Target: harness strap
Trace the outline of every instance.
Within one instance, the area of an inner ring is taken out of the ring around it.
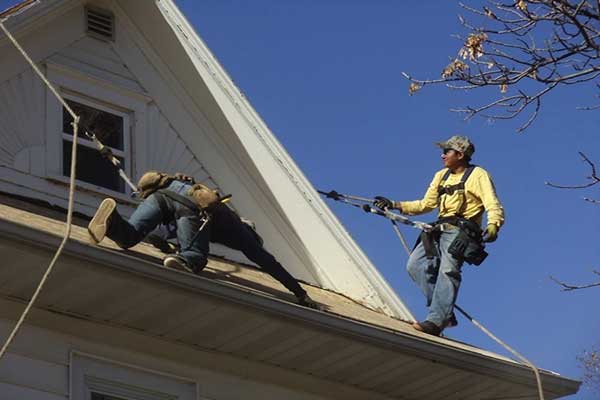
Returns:
[[[164,220],[166,220],[168,215],[170,215],[171,211],[168,206],[167,202],[163,194],[159,191],[155,193],[155,198],[157,201],[160,210]]]
[[[428,260],[431,260],[436,257],[440,257],[435,243],[436,239],[434,236],[434,232],[428,232],[422,231],[418,239],[422,242],[424,251]]]
[[[199,209],[193,201],[186,197],[170,190],[158,190],[157,192],[171,199],[172,200],[184,205],[192,211],[198,214],[201,213]]]
[[[453,195],[455,191],[460,190],[464,190],[465,186],[465,183],[468,179],[476,166],[474,165],[469,165],[461,178],[460,182],[456,184],[447,186],[442,186],[447,180],[451,174],[451,170],[447,168],[447,170],[442,178],[438,187],[438,198],[445,194]]]

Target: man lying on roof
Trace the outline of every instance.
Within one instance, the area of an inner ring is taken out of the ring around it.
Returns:
[[[248,258],[280,282],[296,296],[300,305],[320,310],[319,305],[311,299],[303,288],[263,246],[261,238],[251,227],[244,223],[236,213],[220,200],[217,192],[201,184],[195,184],[192,178],[179,174],[172,176],[161,172],[149,171],[142,176],[138,184],[140,197],[144,199],[127,221],[122,218],[116,209],[115,199],[108,198],[103,200],[88,226],[88,230],[94,243],[100,243],[106,235],[124,249],[132,247],[143,240],[161,224],[175,227],[175,233],[180,249],[176,254],[167,256],[163,262],[166,267],[186,270],[198,275],[206,267],[209,250],[209,242],[217,242],[240,251]],[[203,210],[209,218],[203,217]]]

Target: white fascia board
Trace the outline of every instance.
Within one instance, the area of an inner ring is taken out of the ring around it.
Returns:
[[[155,3],[190,58],[199,74],[224,113],[243,146],[267,184],[274,198],[315,260],[315,268],[330,288],[356,298],[353,294],[361,293],[360,300],[393,315],[408,319],[414,318],[407,308],[318,195],[314,188],[230,78],[207,47],[171,0],[156,0]],[[160,53],[159,47],[168,43],[153,43]]]

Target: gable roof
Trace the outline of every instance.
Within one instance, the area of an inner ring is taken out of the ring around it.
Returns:
[[[270,226],[266,240],[289,269],[313,283],[342,293],[389,314],[410,319],[412,314],[340,223],[291,158],[171,0],[139,1],[116,0],[110,3],[121,30],[113,47],[123,59],[129,70],[141,80],[150,96],[169,119],[192,152],[207,165],[213,176],[225,192],[234,194],[233,204],[242,214],[256,221],[259,226]],[[76,4],[76,0],[50,0],[45,2],[23,2],[7,12],[8,24],[16,31],[27,26],[29,14],[36,15],[37,24],[54,9],[66,4]],[[211,152],[207,150],[206,140],[210,141]],[[195,130],[202,127],[204,137]],[[215,148],[221,158],[216,161]],[[170,97],[162,96],[166,92],[172,93]],[[163,79],[153,79],[157,73]]]
[[[131,2],[118,3],[157,51],[158,56],[170,60],[168,68],[187,91],[190,107],[194,103],[203,105],[196,112],[203,111],[210,124],[217,127],[222,138],[226,138],[228,147],[237,156],[252,181],[252,196],[262,195],[269,208],[267,212],[272,216],[279,219],[278,227],[293,245],[311,271],[318,279],[317,283],[350,296],[394,315],[410,318],[412,314],[353,240],[267,126],[233,82],[213,55],[171,0],[159,0],[151,5],[148,1],[144,7],[133,6]],[[236,204],[243,214],[243,205]],[[236,193],[238,188],[230,188],[231,192]]]
[[[408,390],[397,377],[414,378],[438,362],[450,365],[450,370],[443,368],[411,385],[415,393],[447,392],[463,398],[478,398],[479,392],[489,394],[488,386],[502,382],[493,392],[530,395],[535,392],[529,370],[516,362],[463,344],[420,334],[398,319],[391,318],[382,311],[405,315],[409,313],[393,293],[385,293],[389,288],[365,258],[367,267],[360,263],[362,252],[354,253],[352,246],[356,246],[316,194],[308,182],[249,105],[237,102],[242,96],[230,81],[211,80],[210,75],[222,71],[216,62],[201,57],[193,58],[188,53],[181,66],[171,65],[175,71],[162,71],[171,78],[188,67],[201,68],[193,60],[210,64],[202,74],[191,74],[190,81],[177,83],[189,90],[199,86],[207,88],[213,98],[202,98],[201,94],[184,92],[185,103],[201,113],[204,106],[213,107],[206,119],[231,139],[232,151],[245,161],[258,188],[266,190],[264,195],[286,223],[295,228],[301,229],[304,222],[314,224],[320,233],[319,238],[335,239],[342,250],[330,258],[335,261],[344,250],[355,267],[351,281],[340,286],[343,292],[355,293],[353,284],[363,285],[358,299],[363,305],[331,290],[308,286],[309,293],[330,307],[330,311],[318,318],[309,310],[301,309],[281,301],[278,286],[261,273],[234,263],[211,260],[207,281],[156,268],[157,255],[143,245],[132,253],[115,251],[109,248],[92,248],[85,244],[85,230],[75,229],[69,257],[76,256],[87,261],[77,278],[89,281],[94,279],[86,276],[91,266],[101,265],[103,271],[113,269],[126,272],[111,282],[118,286],[130,280],[143,281],[154,291],[157,282],[170,293],[191,289],[194,293],[204,291],[227,301],[264,308],[286,318],[301,317],[303,322],[335,330],[336,335],[365,338],[394,352],[367,358],[373,363],[388,356],[396,360],[385,362],[385,379],[374,384],[363,377],[370,374],[361,363],[362,352],[344,367],[363,374],[361,379],[342,373],[335,376],[349,384],[356,385],[355,378],[368,387],[404,397]],[[1,209],[5,218],[0,218],[1,232],[7,246],[16,241],[30,242],[36,238],[41,239],[32,247],[39,252],[53,243],[53,234],[61,228],[61,223],[41,216],[42,211],[20,213],[14,206]],[[545,371],[544,378],[549,384],[549,398],[576,391],[578,383]],[[12,293],[4,294],[5,298],[23,298],[21,290],[35,280],[33,275],[16,273],[9,287]],[[306,357],[318,356],[335,341],[329,338],[315,347],[308,347],[303,366],[293,366],[307,373],[314,373],[315,367]],[[54,304],[41,304],[41,308],[71,315],[71,308],[82,298],[65,296],[62,310]],[[158,15],[150,2],[143,2],[151,18],[138,23],[153,25],[155,17],[169,13],[170,1],[157,0],[157,5],[167,5]],[[81,305],[83,312],[105,312],[84,307],[99,303],[98,293],[81,293],[80,289],[76,294],[88,296]],[[307,241],[307,255],[317,245],[306,229],[296,233],[300,243]],[[492,380],[480,382],[464,391],[465,381],[481,375]],[[336,341],[336,350],[329,357],[343,357],[345,341]],[[180,24],[171,27],[173,33],[180,31],[186,41],[190,33]],[[339,278],[338,272],[347,270],[347,265],[334,266],[333,277]],[[337,284],[339,280],[327,281],[332,276],[323,275],[324,287]],[[162,310],[168,310],[167,298],[156,299]],[[64,294],[57,286],[51,294],[54,299]],[[400,303],[386,303],[387,294]],[[156,325],[157,320],[148,320],[144,315],[143,322]],[[306,222],[300,218],[308,215],[307,207],[312,216]],[[153,47],[146,43],[144,50],[152,53]],[[187,42],[177,37],[184,51]],[[147,56],[154,61],[161,57],[155,54]],[[287,211],[286,205],[292,203],[296,208]],[[325,258],[322,248],[314,252]],[[121,8],[121,18],[130,15]],[[136,329],[151,329],[147,326],[136,325]],[[189,142],[201,146],[189,135]],[[299,207],[292,200],[303,200]],[[147,25],[142,32],[150,36]],[[330,376],[320,368],[323,378]],[[132,3],[119,2],[125,8]],[[60,4],[57,0],[45,4]],[[173,42],[165,40],[167,48]],[[263,292],[271,292],[272,296],[265,296]],[[410,360],[409,367],[401,364]],[[248,290],[256,286],[260,291]],[[168,21],[178,24],[176,18]],[[93,320],[95,316],[83,314]],[[197,345],[190,340],[189,345]]]

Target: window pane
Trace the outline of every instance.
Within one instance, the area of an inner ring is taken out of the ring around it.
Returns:
[[[85,105],[76,102],[71,100],[65,100],[75,113],[80,116],[80,124],[79,135],[84,139],[89,140],[85,134],[83,126],[87,126],[96,136],[104,145],[120,150],[124,150],[124,122],[123,117]],[[73,135],[73,128],[71,124],[74,120],[63,106],[63,132],[69,134]]]
[[[119,398],[107,395],[105,395],[97,393],[91,393],[91,399],[89,400],[127,400],[125,399]]]
[[[101,156],[99,151],[78,144],[77,153],[77,165],[76,178],[81,181],[87,182],[119,192],[124,192],[124,183],[121,179],[116,168],[107,160]],[[63,144],[63,176],[70,176],[72,146],[72,142],[64,139]],[[122,163],[123,161],[122,157],[117,157]]]

